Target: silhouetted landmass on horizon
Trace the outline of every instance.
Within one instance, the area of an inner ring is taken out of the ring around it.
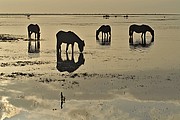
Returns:
[[[180,15],[180,13],[126,13],[128,14],[122,13],[117,14],[119,13],[0,13],[0,15],[98,15],[96,16],[101,15]]]

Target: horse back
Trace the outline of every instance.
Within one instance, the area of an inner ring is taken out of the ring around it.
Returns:
[[[37,32],[41,31],[40,30],[40,28],[37,24],[33,25],[35,24],[30,24],[28,27],[28,31]]]
[[[101,31],[107,33],[107,32],[111,32],[111,27],[108,25],[103,25],[98,29]]]
[[[57,39],[58,42],[65,43],[73,44],[75,42],[81,41],[81,39],[73,32],[69,31],[67,32],[63,31],[59,31],[56,35]]]

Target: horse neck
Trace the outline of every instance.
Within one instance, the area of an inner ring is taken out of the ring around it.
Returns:
[[[77,42],[79,45],[82,41],[77,35],[76,37],[75,42]]]
[[[150,28],[146,31],[148,31],[152,34],[150,35],[153,35],[153,29]]]
[[[99,34],[101,30],[101,29],[100,27],[97,31],[97,35],[99,35]]]

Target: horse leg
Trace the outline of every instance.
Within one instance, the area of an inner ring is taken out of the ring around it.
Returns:
[[[146,31],[144,34],[144,43],[146,46]]]
[[[69,44],[67,43],[66,50],[67,53],[68,49]]]
[[[102,31],[102,39],[103,41],[103,37],[104,33]]]
[[[144,44],[144,40],[143,37],[144,33],[142,33],[141,36],[142,44]]]
[[[30,41],[31,37],[31,34],[33,34],[29,31],[28,33],[29,39]]]
[[[74,52],[74,43],[72,43],[72,55]]]
[[[34,33],[35,35],[35,41],[36,39],[36,33]]]
[[[56,48],[57,50],[57,54],[59,54],[59,49],[61,53],[61,43],[57,42]]]

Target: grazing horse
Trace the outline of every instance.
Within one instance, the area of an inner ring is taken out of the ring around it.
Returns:
[[[142,33],[141,37],[142,39],[142,45],[143,43],[146,44],[146,39],[145,41],[146,37],[146,32],[150,32],[152,36],[152,38],[151,42],[154,42],[154,31],[150,26],[146,25],[142,24],[144,25],[138,25],[134,24],[130,26],[129,29],[129,34],[131,41],[129,42],[133,42],[133,32],[140,33]],[[143,40],[143,34],[144,36],[144,43]]]
[[[64,60],[62,59],[61,54],[62,53],[57,52],[57,66],[56,67],[59,72],[63,72],[67,71],[67,72],[71,73],[75,71],[82,65],[85,63],[85,59],[83,53],[80,53],[78,59],[78,60],[76,63],[74,59],[74,55],[72,52],[72,56],[71,59],[69,59],[67,51],[66,54],[66,59]]]
[[[102,40],[105,39],[105,35],[107,38],[107,40],[109,36],[110,38],[111,34],[111,27],[108,25],[103,25],[97,30],[96,31],[96,39],[99,40],[99,37],[98,36],[101,31],[102,33]]]
[[[80,39],[75,33],[70,31],[66,32],[64,31],[60,31],[56,34],[57,42],[57,52],[59,52],[59,48],[61,52],[61,44],[63,43],[67,43],[66,50],[67,53],[69,44],[73,45],[72,46],[72,55],[74,51],[74,43],[76,42],[78,45],[78,49],[79,47],[80,52],[83,52],[85,44],[83,40]]]
[[[34,33],[35,33],[35,39],[40,40],[40,28],[37,24],[33,25],[35,24],[30,24],[28,27],[28,36],[30,40],[31,38],[31,34]]]

